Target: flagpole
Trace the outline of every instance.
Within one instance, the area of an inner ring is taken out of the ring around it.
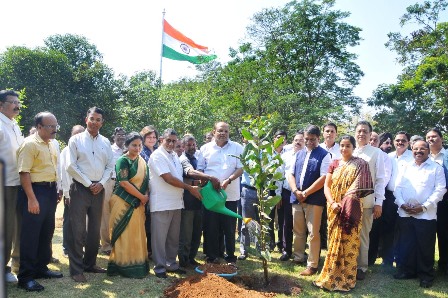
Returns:
[[[159,71],[160,77],[160,84],[162,84],[162,64],[163,48],[163,44],[164,28],[164,21],[165,13],[165,9],[163,9],[162,16],[162,35],[161,46],[160,63],[160,73]]]

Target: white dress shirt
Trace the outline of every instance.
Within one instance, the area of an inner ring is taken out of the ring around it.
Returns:
[[[389,157],[387,153],[381,150],[383,157],[385,171],[384,172],[385,174],[384,185],[387,185],[389,182],[391,177],[392,171],[392,162]]]
[[[392,191],[394,191],[397,180],[400,174],[403,170],[407,163],[412,162],[414,159],[411,151],[409,150],[405,150],[401,156],[397,156],[397,155],[396,151],[392,152],[389,153],[388,156],[392,166],[391,179],[390,177],[389,182],[387,185],[387,190]]]
[[[184,209],[183,194],[184,189],[173,186],[165,181],[161,176],[161,175],[169,173],[181,181],[183,181],[183,170],[181,162],[175,152],[168,153],[162,145],[152,153],[148,161],[150,176],[150,212]]]
[[[440,165],[428,158],[426,161],[419,166],[413,161],[407,164],[398,179],[395,190],[394,195],[396,199],[394,203],[399,207],[398,212],[399,216],[404,217],[412,216],[418,219],[435,220],[437,217],[437,203],[442,200],[446,191],[446,184],[444,170]],[[404,204],[410,204],[416,206],[422,205],[427,208],[427,211],[413,215],[406,213],[400,206]]]
[[[340,159],[341,157],[340,149],[340,145],[339,144],[335,142],[333,146],[334,147],[328,148],[325,143],[326,142],[324,142],[320,144],[320,148],[321,147],[326,150],[331,154],[331,161],[335,160],[336,159]]]
[[[67,167],[68,173],[77,181],[87,187],[91,185],[93,180],[100,183],[104,186],[107,181],[111,177],[111,173],[114,169],[113,158],[110,142],[107,138],[99,134],[95,137],[91,136],[87,129],[83,132],[75,135],[70,138],[68,146],[70,154],[69,163]]]
[[[0,158],[4,160],[5,166],[5,186],[16,186],[20,185],[20,179],[17,167],[17,157],[16,153],[18,149],[23,142],[24,138],[18,125],[15,119],[10,119],[0,112]]]
[[[361,158],[368,162],[374,186],[374,193],[362,198],[363,202],[363,208],[373,208],[374,205],[382,206],[383,202],[385,198],[385,175],[384,156],[379,148],[374,147],[369,144],[362,147],[356,147],[354,151],[353,156]]]
[[[283,168],[283,178],[285,178],[283,181],[283,185],[282,187],[286,189],[291,191],[291,188],[286,178],[286,173],[292,173],[294,165],[295,165],[296,155],[298,153],[293,151],[295,150],[290,150],[285,152],[281,155],[283,162],[284,162],[282,166]]]
[[[116,178],[116,174],[115,167],[117,161],[123,154],[123,149],[119,147],[115,144],[115,143],[111,145],[111,147],[113,155],[113,161],[114,169],[111,174],[112,179],[113,178]]]
[[[446,150],[442,147],[442,148],[437,154],[433,155],[434,154],[429,154],[430,159],[436,162],[440,165],[444,165],[443,164],[444,155],[446,154]]]
[[[218,146],[214,140],[201,147],[198,162],[198,170],[204,171],[204,173],[218,178],[221,183],[231,175],[238,169],[242,168],[242,164],[239,158],[233,156],[240,156],[243,152],[243,147],[239,144],[230,140],[222,147]],[[227,201],[236,201],[240,199],[240,180],[239,177],[229,184],[225,190],[227,194]]]
[[[59,166],[61,174],[61,185],[63,193],[64,198],[70,198],[69,193],[70,186],[72,182],[72,178],[66,170],[69,160],[70,156],[69,155],[69,149],[67,145],[62,151],[60,155],[60,166]]]

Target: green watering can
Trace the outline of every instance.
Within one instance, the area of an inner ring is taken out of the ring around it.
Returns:
[[[252,220],[251,218],[244,218],[241,216],[225,207],[225,204],[227,197],[226,193],[222,188],[219,192],[214,189],[211,182],[209,180],[206,185],[201,188],[200,192],[202,196],[202,202],[206,209],[214,212],[226,215],[237,218],[242,219],[246,224]]]

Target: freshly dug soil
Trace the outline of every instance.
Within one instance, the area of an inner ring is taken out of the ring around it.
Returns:
[[[209,297],[236,298],[234,297],[249,298],[258,298],[275,297],[275,293],[270,293],[258,292],[253,290],[249,290],[234,284],[227,280],[215,274],[202,274],[198,275],[194,275],[180,280],[168,288],[164,292],[164,296],[168,298],[185,298],[196,297],[200,298]]]
[[[241,285],[247,288],[252,290],[266,292],[282,294],[288,295],[295,296],[301,293],[302,289],[297,282],[297,280],[290,276],[270,275],[269,278],[269,283],[267,286],[264,284],[264,280],[263,276],[247,275],[233,277],[232,282],[238,285]]]
[[[198,267],[200,268],[199,269],[205,273],[225,274],[232,274],[236,272],[238,270],[233,266],[228,265],[226,264],[221,264],[207,263]]]

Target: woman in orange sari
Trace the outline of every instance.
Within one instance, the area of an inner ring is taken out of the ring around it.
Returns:
[[[110,226],[112,250],[110,256],[107,271],[108,275],[120,275],[125,277],[138,278],[144,278],[149,273],[149,267],[146,243],[145,224],[145,205],[148,200],[148,184],[149,180],[148,169],[145,161],[139,154],[142,148],[142,137],[137,133],[131,133],[126,137],[125,145],[129,151],[117,160],[116,167],[117,176],[116,174],[117,183],[110,201],[111,212],[110,219]]]
[[[312,283],[320,288],[332,291],[348,291],[356,286],[357,259],[360,243],[359,235],[361,230],[361,221],[363,208],[361,199],[369,194],[373,193],[373,184],[369,168],[368,163],[362,159],[352,156],[353,151],[356,145],[355,139],[351,136],[343,136],[340,143],[341,159],[333,161],[329,168],[325,181],[324,190],[327,201],[328,223],[328,237],[329,241],[327,254],[322,271],[315,282]]]

